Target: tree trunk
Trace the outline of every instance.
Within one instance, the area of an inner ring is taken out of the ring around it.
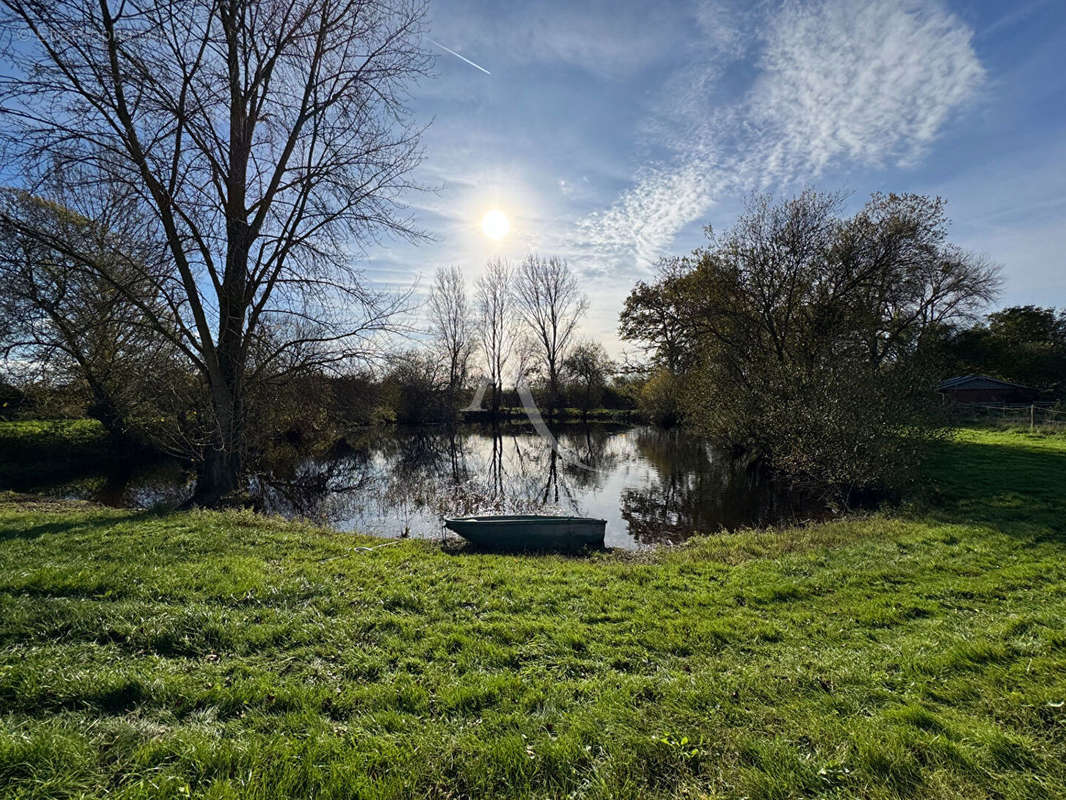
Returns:
[[[494,382],[492,386],[492,400],[491,405],[492,419],[498,419],[500,412],[501,402],[502,384],[498,384]]]
[[[219,505],[227,498],[239,490],[242,467],[241,448],[243,432],[239,394],[234,386],[220,386],[211,390],[212,404],[216,420],[216,427],[213,438],[204,454],[203,460],[198,466],[196,484],[193,499],[193,504],[210,507]]]
[[[197,471],[197,477],[193,500],[193,504],[208,507],[214,507],[220,505],[225,497],[232,495],[237,489],[236,477],[239,473],[239,458],[234,453],[228,452],[221,446],[213,444],[206,453]]]
[[[242,475],[244,374],[245,368],[245,325],[249,302],[247,294],[249,256],[255,235],[250,225],[247,207],[248,173],[252,145],[251,138],[254,120],[250,122],[240,78],[238,43],[233,31],[227,30],[229,77],[229,169],[226,175],[226,259],[219,295],[219,329],[213,364],[208,365],[209,388],[217,427],[198,476],[194,502],[205,505],[218,505],[239,489]],[[223,16],[224,28],[234,21]]]
[[[90,418],[98,420],[107,432],[113,446],[120,447],[128,442],[128,432],[124,417],[111,395],[103,386],[94,381],[90,381],[90,387],[92,394],[92,399],[87,409],[87,414]]]
[[[250,239],[247,234],[247,225],[232,222],[229,226],[229,248],[227,254],[227,265],[222,287],[216,367],[209,376],[210,391],[216,426],[213,439],[209,446],[198,474],[193,503],[214,507],[239,490],[243,464],[244,428],[243,410],[245,362],[244,349],[246,302],[244,296]]]
[[[549,373],[549,412],[548,416],[551,421],[555,419],[559,404],[558,377],[556,365],[554,359],[550,359],[548,363]]]

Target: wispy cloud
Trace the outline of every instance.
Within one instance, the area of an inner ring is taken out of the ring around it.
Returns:
[[[871,0],[824,0],[808,7],[788,1],[760,21],[761,38],[743,37],[719,10],[707,10],[704,19],[718,28],[708,28],[708,59],[669,81],[677,102],[664,115],[661,130],[673,132],[666,140],[677,155],[672,162],[637,174],[634,185],[605,210],[588,215],[577,224],[578,237],[596,261],[611,259],[621,266],[645,267],[664,251],[680,230],[703,216],[717,196],[784,187],[816,178],[828,167],[842,164],[868,166],[907,165],[919,160],[954,112],[974,95],[985,75],[971,44],[973,33],[961,20],[933,2],[882,3]],[[758,71],[739,103],[713,111],[710,96],[725,63],[757,48]],[[677,93],[679,83],[689,88]]]
[[[835,159],[880,166],[889,161],[908,165],[921,156],[953,111],[971,97],[985,74],[971,46],[973,32],[953,15],[937,7],[914,3],[897,5],[866,0],[834,0],[809,9],[791,5],[772,22],[762,60],[763,72],[750,97],[752,123],[761,130],[773,177],[788,179],[818,174]]]
[[[657,167],[645,169],[639,177],[634,187],[627,191],[608,209],[588,215],[577,223],[577,240],[586,245],[589,251],[588,268],[592,271],[603,270],[610,262],[612,266],[646,265],[654,261],[681,228],[699,218],[712,202],[712,185],[700,160],[692,160],[679,167]]]

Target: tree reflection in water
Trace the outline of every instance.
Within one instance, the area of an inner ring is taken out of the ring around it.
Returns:
[[[641,428],[634,431],[635,446],[643,458],[654,468],[646,485],[626,487],[620,495],[620,511],[629,533],[637,542],[648,544],[679,541],[696,533],[708,533],[745,527],[762,526],[793,518],[807,510],[796,498],[777,492],[754,472],[698,439],[673,430],[667,431],[651,428]]]
[[[796,507],[700,440],[682,433],[649,427],[563,426],[555,431],[563,456],[529,428],[465,426],[455,431],[444,427],[366,431],[349,441],[347,449],[332,456],[280,467],[258,485],[266,509],[290,516],[304,517],[343,528],[391,536],[433,536],[440,533],[440,517],[484,513],[561,513],[602,517],[608,519],[608,545],[630,547],[682,539],[694,533],[765,524],[794,516]]]

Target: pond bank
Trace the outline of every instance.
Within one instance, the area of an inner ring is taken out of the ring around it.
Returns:
[[[552,424],[552,440],[540,436],[530,424],[390,427],[353,430],[325,453],[310,456],[293,447],[277,449],[270,469],[252,477],[247,492],[261,510],[289,518],[307,519],[337,529],[390,537],[440,538],[442,517],[484,513],[546,513],[607,519],[607,545],[631,549],[680,542],[694,534],[807,520],[826,516],[824,504],[781,490],[755,471],[683,430],[609,423]],[[192,494],[191,475],[172,462],[131,465],[121,462],[38,484],[22,477],[9,488],[136,509],[178,507]]]
[[[0,507],[0,674],[0,776],[12,796],[112,796],[537,797],[812,796],[981,798],[1066,795],[1066,639],[1060,623],[1066,616],[1066,440],[968,432],[943,447],[929,473],[934,503],[921,509],[787,529],[703,537],[679,548],[642,554],[609,553],[586,558],[471,555],[412,540],[366,553],[368,540],[243,513],[148,513],[61,504],[38,508],[9,502]]]

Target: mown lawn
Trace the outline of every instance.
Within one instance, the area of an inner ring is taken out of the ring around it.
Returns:
[[[1066,438],[967,432],[941,449],[928,475],[934,506],[792,530],[715,536],[657,556],[531,557],[445,553],[428,543],[406,542],[365,551],[378,542],[232,513],[143,514],[11,499],[0,510],[0,791],[2,797],[689,797],[1047,798],[1066,795]]]

